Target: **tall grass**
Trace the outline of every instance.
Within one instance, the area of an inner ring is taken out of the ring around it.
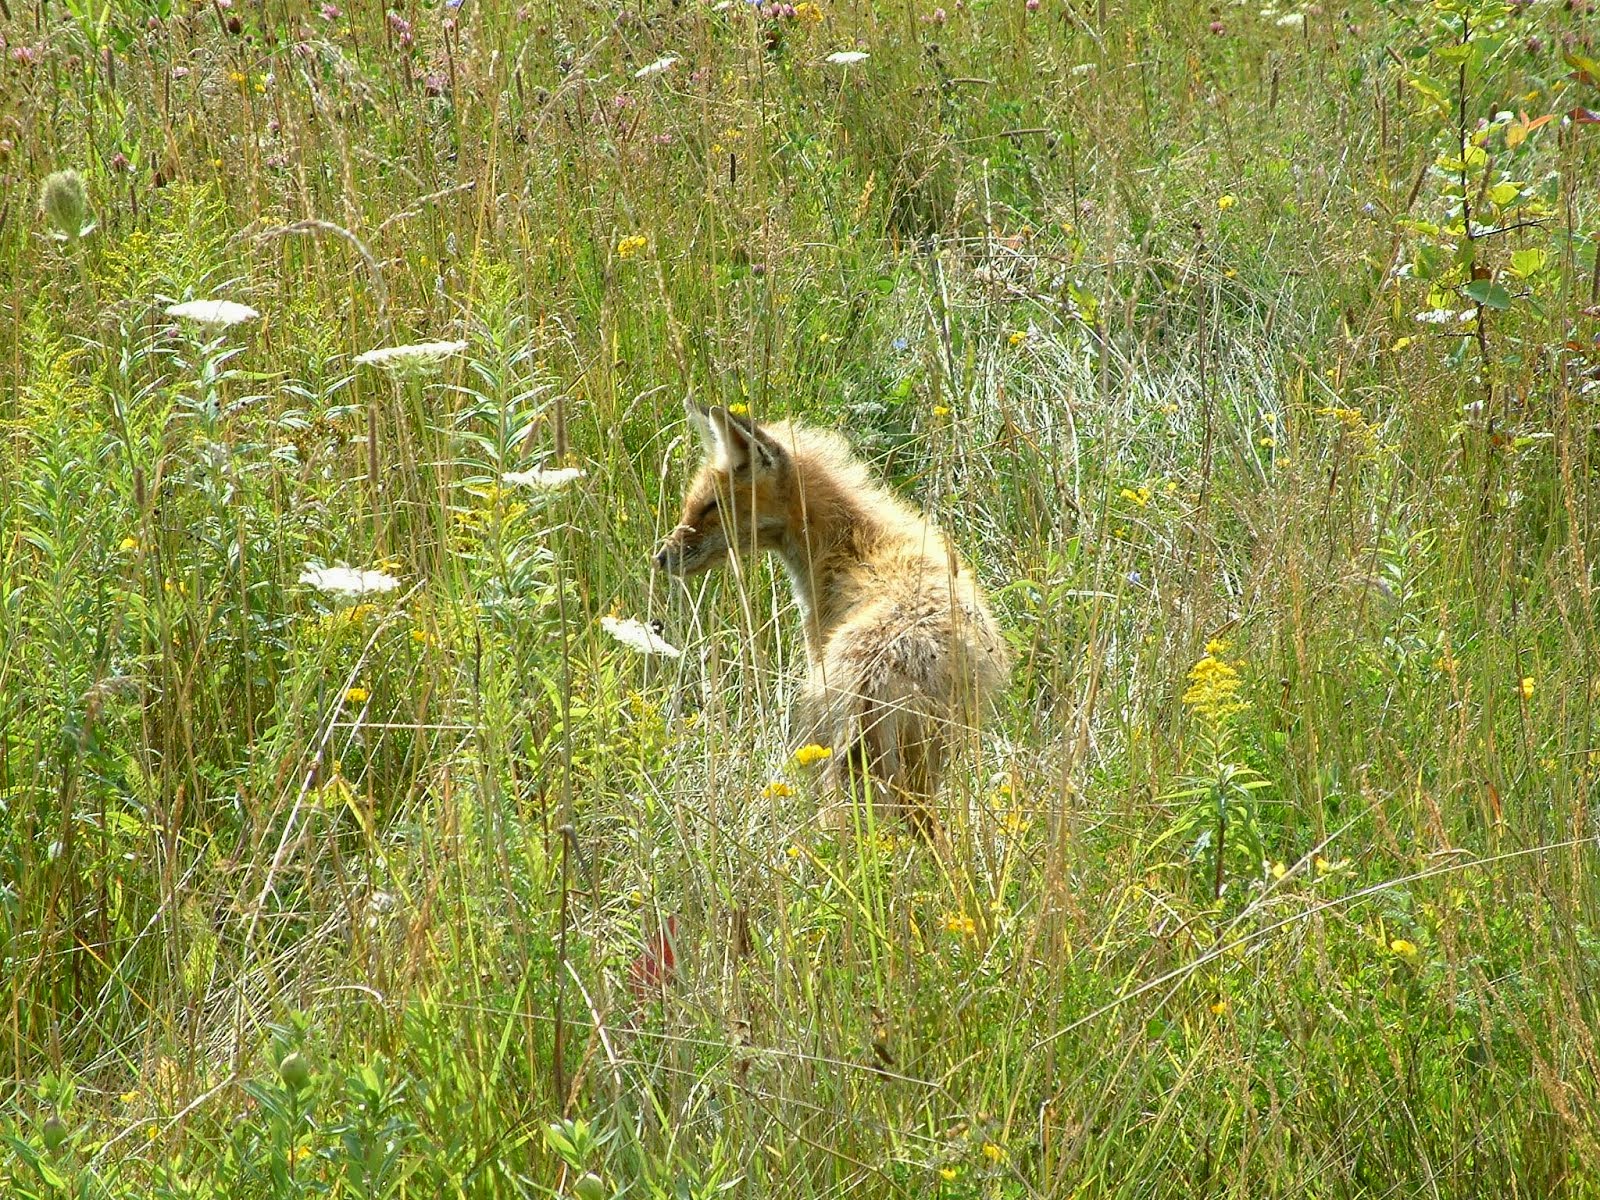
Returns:
[[[0,356],[0,1022],[0,1179],[14,1196],[702,1196],[1595,1195],[1597,1092],[1593,487],[1596,240],[1593,21],[1586,4],[1260,5],[983,3],[378,6],[0,2]],[[687,394],[835,427],[952,533],[990,587],[1019,659],[1012,691],[967,749],[941,802],[950,840],[940,853],[864,813],[841,831],[786,748],[802,648],[781,571],[669,585],[647,569],[694,454],[679,402]],[[95,229],[59,240],[32,198],[64,166],[88,180]],[[443,339],[467,348],[405,378],[353,361],[368,349]],[[166,316],[172,302],[216,297],[253,305],[261,317],[222,330]],[[639,655],[602,631],[604,615],[654,620],[682,658]],[[354,596],[302,582],[308,564],[385,572],[395,589]],[[506,481],[507,471],[581,467],[561,488]]]

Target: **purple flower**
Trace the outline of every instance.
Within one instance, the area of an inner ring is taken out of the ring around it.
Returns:
[[[341,10],[336,4],[330,3],[325,3],[321,5],[320,14],[323,20],[331,22],[338,19],[341,15]]]

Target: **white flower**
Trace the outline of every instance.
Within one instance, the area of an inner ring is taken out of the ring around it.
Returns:
[[[1444,324],[1456,319],[1458,314],[1452,310],[1446,309],[1435,309],[1418,312],[1413,318],[1418,322],[1432,324]]]
[[[388,592],[400,587],[400,580],[384,571],[355,569],[341,566],[331,567],[321,567],[308,563],[299,575],[299,582],[311,585],[321,591],[354,596]]]
[[[660,655],[670,658],[681,658],[681,651],[664,640],[648,625],[633,618],[620,619],[608,616],[601,619],[602,628],[620,643],[647,655]]]
[[[169,305],[164,311],[169,316],[189,320],[201,325],[227,327],[257,318],[261,315],[253,307],[225,300],[197,300]]]
[[[1279,28],[1302,28],[1305,23],[1305,17],[1303,13],[1289,13],[1277,18],[1275,23]]]
[[[1070,74],[1077,76],[1085,76],[1093,73],[1096,69],[1096,64],[1092,62],[1084,62],[1075,65],[1070,68]]]
[[[827,56],[825,61],[830,64],[842,66],[848,66],[858,64],[865,61],[869,56],[866,52],[858,51],[838,51]]]
[[[356,356],[354,362],[360,365],[372,365],[399,375],[424,373],[450,357],[464,351],[467,347],[466,341],[435,341],[372,349]]]
[[[680,61],[676,55],[667,55],[656,60],[637,70],[634,74],[634,78],[642,80],[670,70]]]
[[[504,472],[501,477],[502,482],[511,485],[527,486],[539,491],[553,491],[564,487],[586,476],[586,469],[574,467],[560,467],[558,468],[536,468],[528,471],[512,472]]]

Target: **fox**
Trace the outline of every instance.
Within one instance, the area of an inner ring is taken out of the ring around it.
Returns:
[[[732,562],[736,570],[763,553],[775,553],[788,575],[803,623],[807,673],[798,708],[796,745],[817,744],[828,750],[822,780],[834,794],[865,796],[927,838],[939,828],[932,806],[955,739],[972,729],[1010,679],[1011,656],[982,587],[939,527],[876,480],[839,433],[791,421],[761,423],[721,406],[702,406],[690,396],[684,407],[704,449],[703,461],[685,491],[678,523],[652,553],[654,568],[681,580]]]

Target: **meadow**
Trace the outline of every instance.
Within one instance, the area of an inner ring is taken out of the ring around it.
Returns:
[[[1282,0],[804,0],[800,3],[451,0],[0,0],[0,1193],[20,1198],[383,1197],[1600,1197],[1599,631],[1600,17],[1588,0],[1287,3]],[[1004,702],[963,749],[940,801],[940,845],[863,809],[834,824],[785,727],[804,661],[787,579],[769,566],[677,584],[649,568],[700,451],[681,408],[686,396],[840,429],[897,489],[937,518],[988,586],[1018,663]]]

